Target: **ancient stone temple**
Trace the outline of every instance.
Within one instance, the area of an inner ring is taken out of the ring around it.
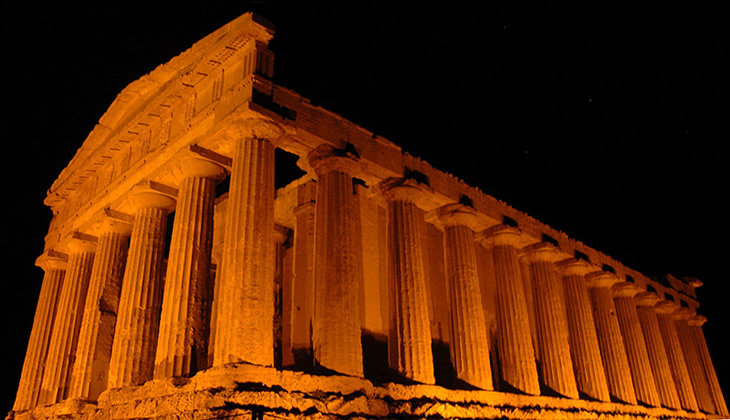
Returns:
[[[704,337],[695,290],[702,283],[670,277],[650,278],[404,152],[398,146],[272,82],[274,55],[268,48],[274,27],[256,15],[244,14],[122,90],[50,189],[45,202],[54,213],[38,264],[45,273],[11,418],[295,418],[299,417],[336,418],[711,418],[729,415]]]

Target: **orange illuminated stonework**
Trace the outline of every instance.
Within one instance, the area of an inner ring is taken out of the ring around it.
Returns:
[[[38,264],[45,273],[15,404],[8,418],[298,418],[542,418],[701,419],[729,415],[706,344],[694,289],[702,283],[674,278],[651,279],[410,155],[394,144],[272,82],[274,55],[268,48],[273,26],[253,14],[244,14],[123,90],[51,187],[45,202],[54,213]]]

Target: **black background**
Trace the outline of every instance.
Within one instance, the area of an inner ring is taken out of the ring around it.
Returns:
[[[609,6],[554,7],[485,2],[478,7],[447,1],[434,6],[344,1],[339,7],[281,2],[103,2],[86,6],[3,2],[3,131],[0,152],[2,175],[3,346],[6,370],[2,376],[2,411],[10,410],[14,398],[43,273],[33,262],[41,252],[51,213],[42,203],[45,193],[119,92],[127,85],[191,46],[194,42],[250,9],[278,26],[270,47],[276,53],[275,82],[399,145],[408,152],[648,275],[697,276],[705,285],[698,290],[702,312],[710,319],[704,328],[723,389],[728,390],[730,364],[724,357],[728,258],[726,202],[728,174],[724,144],[728,142],[728,26],[712,3],[692,2],[692,6],[630,7],[613,3]]]

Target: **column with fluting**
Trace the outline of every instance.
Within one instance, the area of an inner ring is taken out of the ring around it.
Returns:
[[[611,286],[618,281],[614,275],[601,271],[587,274],[588,283],[599,345],[606,373],[610,394],[617,399],[625,403],[633,404],[637,403],[632,376],[621,331],[616,313],[616,309],[612,295]]]
[[[656,294],[647,292],[641,292],[636,297],[636,310],[645,341],[649,359],[659,395],[660,400],[663,406],[675,409],[681,409],[681,404],[677,392],[677,388],[673,379],[665,346],[661,334],[657,314],[653,306],[660,300]]]
[[[540,361],[540,368],[544,384],[551,389],[561,395],[571,398],[578,399],[578,393],[570,351],[569,334],[564,297],[561,286],[558,282],[556,270],[554,263],[561,256],[551,244],[541,243],[524,248],[525,257],[529,264],[529,269],[532,279],[537,335],[537,341],[536,346]]]
[[[143,383],[153,378],[154,363],[159,326],[159,319],[162,301],[163,259],[165,244],[166,216],[174,209],[175,199],[155,191],[142,188],[132,192],[129,202],[134,212],[134,217],[125,271],[123,279],[108,378],[108,388],[115,388]]]
[[[638,293],[638,289],[634,284],[627,282],[620,282],[613,286],[614,302],[621,331],[634,384],[637,401],[652,406],[660,406],[661,404],[650,362],[646,345],[639,321],[634,296]]]
[[[50,339],[67,265],[67,256],[53,251],[47,251],[36,260],[36,264],[45,271],[35,314],[19,384],[13,408],[14,411],[27,410],[34,408],[38,402]]]
[[[294,267],[292,285],[292,303],[291,314],[292,318],[291,339],[292,351],[296,365],[303,367],[312,366],[312,320],[314,309],[314,263],[315,241],[315,213],[317,186],[316,182],[310,181],[297,187],[297,206],[294,210],[296,222],[294,233]]]
[[[315,221],[315,274],[313,328],[312,334],[314,357],[317,363],[324,368],[347,375],[363,376],[360,317],[360,285],[362,281],[362,256],[357,242],[361,240],[356,219],[358,201],[353,189],[352,174],[359,166],[354,156],[327,146],[321,146],[309,153],[309,162],[317,176],[317,191]]]
[[[534,350],[533,348],[526,301],[518,258],[517,247],[521,246],[521,232],[516,228],[500,225],[485,232],[485,239],[492,248],[496,283],[497,335],[498,349],[502,380],[516,389],[528,394],[539,395],[540,391]]]
[[[658,324],[665,347],[671,372],[676,386],[678,395],[682,408],[692,411],[698,411],[697,400],[687,367],[683,350],[682,349],[674,322],[674,314],[677,309],[677,305],[670,301],[664,300],[655,305],[658,320]]]
[[[690,335],[693,339],[708,382],[710,393],[713,399],[717,414],[728,416],[728,410],[713,363],[711,359],[708,347],[701,327],[707,320],[706,316],[696,315],[689,318],[688,323]]]
[[[103,216],[98,228],[98,244],[90,279],[72,375],[69,393],[69,398],[95,401],[99,395],[107,387],[109,365],[119,304],[119,300],[131,226],[127,223]]]
[[[682,350],[684,354],[687,367],[697,401],[700,410],[709,413],[714,413],[716,410],[712,396],[709,383],[705,373],[699,353],[699,349],[690,330],[688,323],[690,318],[693,314],[688,308],[680,308],[674,315],[674,321]]]
[[[223,254],[216,280],[214,303],[217,312],[215,330],[213,364],[217,366],[228,363],[243,362],[271,367],[274,361],[273,336],[274,294],[274,258],[272,245],[274,238],[274,146],[269,140],[250,137],[235,140],[227,209]]]
[[[445,259],[450,312],[452,355],[457,378],[473,386],[486,390],[494,389],[489,354],[489,343],[486,320],[483,306],[477,268],[474,228],[478,228],[474,210],[461,204],[451,204],[438,209],[439,223],[443,226]]]
[[[41,389],[39,404],[54,404],[66,399],[80,330],[83,313],[94,256],[96,245],[85,238],[81,240],[80,236],[88,236],[75,233],[68,244],[69,255],[66,273],[60,295],[50,340]]]
[[[210,312],[210,304],[212,297],[212,284],[210,276],[215,190],[216,181],[225,175],[223,168],[212,162],[197,158],[185,158],[176,164],[173,170],[180,181],[165,281],[155,361],[154,379],[188,375],[207,367]]]
[[[588,290],[586,284],[585,276],[591,269],[587,262],[571,259],[559,265],[562,270],[563,292],[564,290],[569,333],[570,347],[578,388],[584,394],[590,398],[602,401],[610,401],[607,381],[599,346]]]
[[[423,211],[416,204],[423,199],[423,190],[414,180],[398,179],[385,181],[382,186],[382,192],[388,203],[389,288],[391,292],[391,339],[389,345],[391,367],[410,380],[430,384],[435,383],[432,350],[432,346],[423,251],[423,239],[420,234],[425,231]]]

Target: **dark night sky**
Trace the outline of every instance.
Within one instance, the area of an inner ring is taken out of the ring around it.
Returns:
[[[328,9],[281,2],[104,2],[89,6],[25,6],[3,3],[5,136],[0,154],[5,205],[2,210],[5,238],[2,255],[6,275],[3,297],[6,367],[1,391],[3,412],[12,406],[42,276],[32,262],[41,252],[51,212],[41,204],[46,191],[122,88],[247,10],[255,11],[278,26],[271,48],[276,54],[276,82],[402,146],[406,151],[648,275],[669,273],[699,277],[705,284],[700,290],[701,311],[710,318],[704,328],[724,390],[730,389],[730,363],[722,358],[727,286],[727,205],[721,203],[728,180],[726,157],[720,146],[728,141],[728,27],[719,10],[701,5],[663,9],[585,6],[581,9],[495,5],[461,6],[459,2],[439,3],[437,7],[373,7],[370,3],[342,2],[348,6]]]

